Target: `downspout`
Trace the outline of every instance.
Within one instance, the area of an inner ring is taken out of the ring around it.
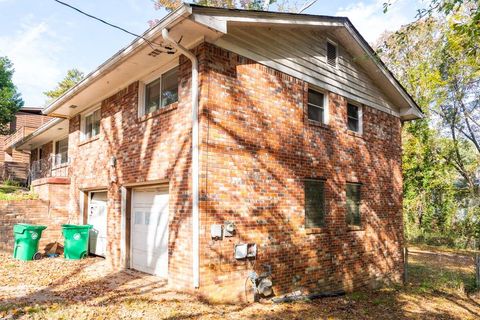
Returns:
[[[193,284],[194,288],[199,288],[199,153],[198,142],[199,138],[198,117],[198,107],[199,103],[198,98],[198,88],[199,84],[198,77],[198,61],[195,55],[190,51],[169,37],[169,31],[166,29],[162,29],[162,37],[184,55],[191,60],[192,66],[191,92],[192,106],[192,236],[193,266]]]

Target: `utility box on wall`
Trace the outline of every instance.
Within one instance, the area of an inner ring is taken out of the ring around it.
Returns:
[[[220,240],[222,237],[222,225],[218,224],[212,224],[211,227],[211,238],[215,240]]]
[[[245,244],[247,243],[241,243],[243,244],[239,244],[235,245],[234,251],[234,255],[235,259],[239,260],[248,258],[252,258],[256,257],[257,252],[257,248],[255,243],[251,243]]]
[[[234,222],[226,221],[224,223],[224,229],[223,227],[224,232],[224,236],[227,237],[233,237],[235,232],[235,226]]]

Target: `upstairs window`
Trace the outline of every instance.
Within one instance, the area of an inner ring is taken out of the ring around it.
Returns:
[[[325,95],[319,92],[309,89],[308,92],[308,119],[316,121],[325,124],[326,120]]]
[[[143,115],[151,113],[159,109],[167,106],[173,103],[178,101],[178,67],[177,67],[163,74],[159,78],[145,85],[145,97]]]
[[[325,212],[325,194],[324,181],[318,180],[305,180],[304,183],[305,205],[305,228],[316,228],[324,226]]]
[[[360,133],[361,131],[361,109],[359,106],[349,103],[347,105],[347,124],[348,130],[349,130]]]
[[[102,110],[98,109],[94,111],[84,116],[84,117],[83,140],[87,140],[96,136],[99,134],[100,130],[101,111]]]
[[[64,164],[68,162],[68,137],[64,138],[55,142],[55,152],[54,165],[59,165]]]
[[[336,67],[337,65],[337,46],[331,42],[329,41],[327,41],[327,64],[333,67]]]
[[[361,205],[361,185],[357,183],[347,183],[346,188],[347,207],[346,218],[347,225],[352,226],[361,226],[360,203]]]

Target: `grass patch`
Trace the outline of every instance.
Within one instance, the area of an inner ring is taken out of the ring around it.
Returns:
[[[348,296],[351,300],[356,301],[361,301],[365,300],[369,298],[367,294],[365,292],[359,291],[357,292],[355,292],[348,294]]]
[[[7,184],[0,184],[0,201],[3,200],[27,200],[36,199],[37,197],[36,195],[32,193],[27,189],[20,186],[9,183]]]
[[[408,267],[412,282],[416,283],[416,285],[409,288],[415,292],[420,294],[440,292],[460,295],[476,291],[475,275],[472,268],[471,272],[464,272],[460,270],[452,270],[447,267],[443,267],[440,263],[437,264],[437,268],[435,268],[435,262],[432,263],[434,266],[416,262],[411,262]]]
[[[464,249],[454,248],[446,246],[436,246],[425,244],[418,244],[414,243],[413,246],[414,247],[421,250],[433,252],[440,252],[456,254],[460,254],[464,255],[473,256],[475,255],[475,250],[471,249]]]

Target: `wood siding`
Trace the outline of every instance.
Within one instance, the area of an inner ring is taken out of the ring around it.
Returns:
[[[365,70],[355,63],[355,59],[368,59],[364,57],[353,57],[338,44],[338,60],[337,69],[326,64],[326,54],[327,36],[324,32],[308,28],[301,28],[291,29],[276,27],[251,28],[239,26],[230,27],[228,34],[217,40],[216,45],[231,51],[236,52],[257,61],[265,65],[286,73],[322,88],[383,111],[398,116],[398,108],[391,103],[370,78]],[[328,36],[329,40],[335,41],[335,38]]]

